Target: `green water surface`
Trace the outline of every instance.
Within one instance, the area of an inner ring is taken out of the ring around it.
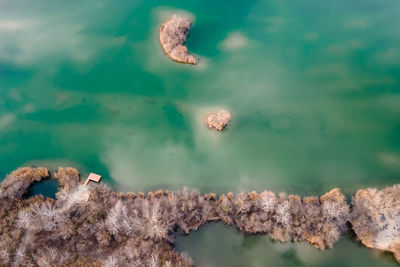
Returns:
[[[39,0],[0,0],[0,177],[21,166],[45,166],[53,170],[60,166],[75,166],[85,176],[89,171],[98,173],[117,190],[130,191],[188,187],[217,192],[267,189],[302,194],[320,194],[334,187],[340,187],[349,197],[359,188],[375,186],[380,188],[400,182],[400,2],[396,0],[341,0],[331,1],[309,0],[204,0],[200,1],[79,0],[61,1]],[[192,17],[194,23],[187,46],[199,60],[198,66],[182,65],[174,62],[164,55],[158,41],[158,30],[162,22],[173,15]],[[259,237],[243,237],[228,229],[216,232],[216,236],[251,244],[244,254],[231,251],[228,242],[221,251],[221,258],[212,262],[216,258],[205,249],[199,252],[200,264],[222,266],[222,260],[227,258],[227,266],[267,266],[263,259],[275,251],[269,240]],[[394,264],[391,257],[375,256],[346,237],[332,250],[320,255],[333,255],[332,265]],[[203,124],[204,113],[227,108],[232,114],[231,124],[222,134],[209,130]],[[297,252],[272,263],[291,265],[313,265],[311,261],[295,259]],[[191,251],[214,229],[204,228],[184,247]],[[323,260],[314,264],[323,265]]]

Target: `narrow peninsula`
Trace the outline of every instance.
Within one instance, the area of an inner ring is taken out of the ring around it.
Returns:
[[[31,168],[27,167],[18,169],[7,176],[0,186],[0,266],[193,266],[193,262],[189,256],[173,249],[174,233],[179,232],[187,234],[212,221],[220,221],[245,233],[252,234],[266,234],[271,238],[282,242],[293,241],[305,241],[320,249],[331,248],[347,228],[349,220],[362,242],[367,246],[395,252],[398,261],[399,217],[399,186],[379,191],[374,189],[360,190],[354,198],[353,207],[348,204],[344,195],[336,188],[320,197],[301,197],[297,195],[276,194],[270,191],[233,194],[229,193],[218,196],[214,193],[202,194],[195,190],[190,191],[185,189],[179,192],[164,191],[129,193],[116,193],[103,183],[83,185],[77,170],[73,168],[59,168],[53,176],[59,181],[60,189],[54,198],[46,198],[40,195],[27,197],[26,192],[31,184],[50,178],[51,174],[46,168]]]

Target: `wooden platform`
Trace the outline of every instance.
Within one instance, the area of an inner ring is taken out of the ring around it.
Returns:
[[[90,181],[93,181],[98,183],[102,177],[102,176],[99,175],[94,173],[90,173],[84,184],[85,187]]]

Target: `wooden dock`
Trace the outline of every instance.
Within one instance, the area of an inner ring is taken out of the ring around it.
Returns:
[[[90,173],[84,184],[84,186],[89,185],[87,184],[91,181],[97,182],[98,183],[102,177],[102,176],[99,175],[94,173]]]

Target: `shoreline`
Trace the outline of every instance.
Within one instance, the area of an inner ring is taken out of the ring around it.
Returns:
[[[30,264],[42,266],[46,262],[51,265],[75,266],[83,264],[87,266],[106,266],[111,262],[126,262],[150,266],[192,266],[193,262],[188,255],[176,253],[173,246],[175,232],[188,234],[213,221],[219,221],[246,234],[266,234],[271,238],[282,242],[295,241],[306,241],[321,250],[331,248],[347,230],[352,229],[365,246],[393,252],[396,258],[400,262],[398,242],[400,227],[382,242],[382,234],[374,229],[386,223],[396,227],[398,211],[392,210],[388,202],[395,206],[400,202],[397,196],[400,192],[400,185],[380,191],[372,189],[359,190],[350,205],[337,187],[319,197],[310,196],[301,198],[297,195],[276,194],[270,191],[217,195],[213,193],[201,194],[195,190],[189,191],[185,188],[180,192],[165,191],[116,193],[104,184],[92,184],[83,187],[77,170],[73,168],[59,168],[53,177],[60,182],[60,189],[56,194],[56,199],[41,196],[23,197],[31,184],[50,178],[51,174],[45,167],[32,168],[26,167],[13,172],[0,184],[0,217],[2,222],[0,236],[0,264]],[[383,196],[393,202],[385,201],[386,205],[380,206]],[[367,223],[365,218],[372,218],[375,213],[377,219]],[[50,249],[57,257],[52,258],[47,254]],[[69,254],[65,256],[62,248],[68,248]],[[383,212],[386,219],[382,220]],[[370,204],[365,205],[367,199]],[[126,248],[130,248],[129,254]]]

